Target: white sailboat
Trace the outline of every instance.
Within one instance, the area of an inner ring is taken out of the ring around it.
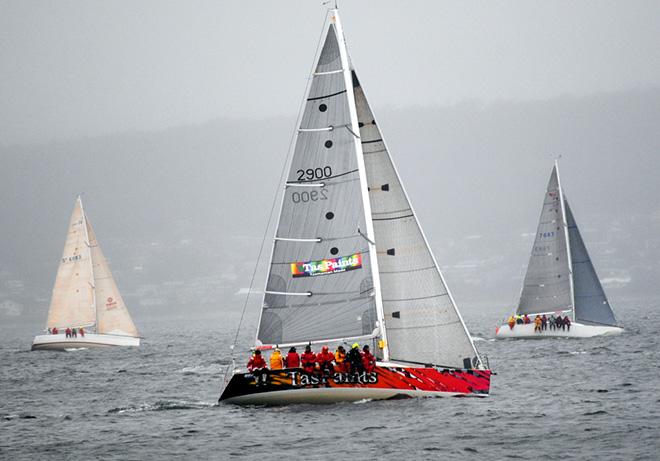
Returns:
[[[516,314],[529,316],[533,322],[526,324],[516,324],[512,327],[508,322],[496,329],[496,338],[524,338],[569,337],[582,338],[595,336],[620,334],[623,330],[617,323],[613,312],[592,263],[561,185],[557,160],[555,162],[545,195],[540,219]],[[533,321],[536,315],[557,315],[568,316],[571,321],[570,329],[545,329],[540,332],[535,331]]]
[[[266,289],[254,348],[262,351],[306,345],[370,344],[378,360],[374,371],[305,372],[301,369],[266,370],[254,374],[237,368],[225,387],[219,400],[234,403],[264,403],[319,402],[425,396],[488,395],[491,372],[475,347],[434,258],[411,205],[350,60],[337,9],[328,12],[298,127],[272,252]]]
[[[62,257],[59,266],[53,290],[46,327],[49,331],[58,333],[35,336],[31,350],[62,350],[80,348],[116,346],[139,346],[140,340],[138,332],[129,314],[99,245],[92,227],[83,209],[81,198],[78,196],[72,214]],[[67,337],[66,329],[83,329],[84,335],[77,334],[76,337]]]

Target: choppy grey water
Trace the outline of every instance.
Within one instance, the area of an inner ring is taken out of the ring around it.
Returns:
[[[482,457],[493,459],[658,459],[660,447],[659,322],[656,309],[639,303],[616,309],[627,330],[624,335],[583,340],[542,340],[492,341],[496,318],[491,314],[470,314],[465,317],[481,351],[486,353],[496,374],[489,399],[423,399],[266,408],[217,405],[233,327],[218,316],[188,319],[185,326],[162,320],[140,325],[146,339],[139,349],[84,350],[72,352],[28,352],[32,337],[24,331],[4,331],[0,341],[0,459],[50,458],[54,459],[257,458],[268,456],[307,459],[462,459]]]

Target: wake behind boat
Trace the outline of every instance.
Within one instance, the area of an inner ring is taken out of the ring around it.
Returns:
[[[329,10],[304,105],[301,113],[275,237],[255,347],[259,352],[305,345],[336,345],[358,342],[371,346],[377,360],[374,368],[343,368],[336,361],[327,367],[313,364],[304,368],[235,370],[223,391],[219,401],[246,404],[316,403],[423,396],[488,395],[491,372],[475,347],[427,243],[366,98],[347,51],[337,9]]]
[[[139,346],[140,340],[137,330],[123,301],[105,258],[98,243],[93,229],[83,209],[81,198],[77,197],[71,218],[63,253],[58,270],[51,300],[46,327],[50,334],[36,336],[32,345],[32,350],[61,350],[96,347],[123,346]]]
[[[530,338],[563,337],[583,338],[604,335],[616,335],[624,331],[618,324],[594,268],[567,200],[561,186],[557,162],[555,162],[544,198],[542,211],[516,315],[510,317],[506,323],[496,328],[496,338]],[[519,319],[525,316],[529,318],[529,323],[520,323]]]

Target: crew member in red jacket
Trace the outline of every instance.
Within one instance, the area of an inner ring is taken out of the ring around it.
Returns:
[[[286,368],[299,368],[300,366],[300,356],[297,352],[296,348],[295,347],[291,347],[285,359],[285,360],[284,364]]]
[[[370,351],[368,345],[364,345],[362,353],[362,360],[364,369],[366,372],[370,372],[374,371],[376,364],[376,360],[374,356]]]
[[[333,372],[333,366],[334,354],[329,351],[328,346],[323,345],[321,352],[317,354],[316,358],[319,365],[321,371],[328,370],[329,374]]]
[[[316,354],[313,353],[309,344],[305,348],[305,352],[301,355],[302,367],[306,373],[311,373],[314,371],[316,362]]]
[[[248,371],[252,372],[258,370],[267,368],[266,363],[261,354],[261,350],[256,350],[250,359],[247,365]]]

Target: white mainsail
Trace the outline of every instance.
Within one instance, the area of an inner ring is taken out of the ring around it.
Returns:
[[[97,240],[91,224],[87,218],[86,222],[93,266],[95,293],[95,304],[97,320],[97,333],[104,334],[111,334],[138,337],[138,332],[131,318]]]
[[[69,225],[63,252],[58,269],[51,299],[46,327],[62,329],[68,327],[88,327],[95,324],[96,317],[93,288],[94,284],[91,266],[91,259],[85,222],[85,218],[80,197],[78,197],[73,210]]]
[[[277,228],[256,344],[277,345],[362,337],[380,337],[385,348],[380,355],[384,359],[462,367],[480,364],[478,354],[450,295],[417,221],[350,62],[337,12],[332,9],[328,14],[322,42],[301,116]]]

